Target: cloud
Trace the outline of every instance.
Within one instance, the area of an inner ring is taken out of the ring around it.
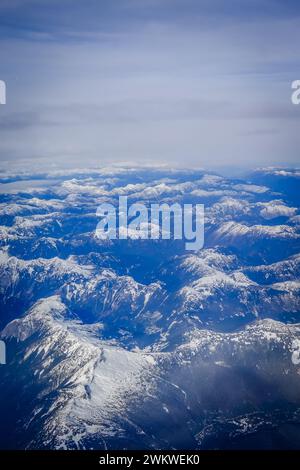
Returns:
[[[238,1],[225,8],[224,2],[164,1],[149,0],[142,2],[127,0],[115,2],[45,1],[42,6],[29,1],[13,1],[13,6],[2,4],[0,12],[4,24],[0,37],[2,75],[8,86],[7,106],[0,108],[0,151],[4,159],[8,155],[15,159],[43,157],[72,165],[81,163],[83,159],[98,162],[127,160],[181,162],[201,166],[277,164],[288,158],[290,164],[296,162],[300,139],[298,131],[299,111],[290,101],[290,84],[299,68],[299,18],[294,15],[294,2],[245,1],[242,10]],[[17,142],[11,130],[19,132]]]

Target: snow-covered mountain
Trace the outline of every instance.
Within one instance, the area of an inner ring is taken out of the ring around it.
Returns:
[[[0,384],[2,392],[0,444],[2,448],[231,448],[300,448],[300,402],[299,227],[299,198],[294,190],[300,174],[290,169],[264,169],[256,171],[245,179],[230,179],[200,171],[119,167],[38,175],[47,181],[40,187],[30,185],[31,174],[3,175],[0,198],[0,326],[7,350],[7,364],[0,366]],[[103,201],[115,204],[119,195],[128,195],[130,202],[205,203],[205,248],[193,254],[185,251],[183,242],[175,240],[100,240],[95,236],[97,206]],[[10,190],[4,190],[8,181]]]

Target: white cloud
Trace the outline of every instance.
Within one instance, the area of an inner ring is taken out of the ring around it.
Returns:
[[[112,5],[105,29],[92,15],[78,9],[79,1],[74,8],[71,26],[67,8],[56,22],[51,14],[47,23],[39,8],[34,12],[43,21],[39,33],[35,30],[13,32],[1,41],[1,72],[8,85],[8,102],[1,114],[0,151],[11,159],[27,157],[78,165],[130,159],[137,161],[167,161],[209,167],[227,164],[249,165],[282,161],[284,155],[290,154],[291,162],[296,161],[296,150],[300,144],[298,128],[299,113],[290,104],[290,72],[285,72],[288,66],[295,71],[299,69],[299,20],[291,16],[263,17],[259,15],[249,21],[245,17],[234,19],[218,10],[215,2],[215,11],[206,1],[201,10],[196,2],[189,2],[190,13],[176,2],[175,11],[151,0],[142,16],[138,16],[136,4],[129,17],[121,20],[120,11]],[[152,7],[160,9],[150,15]],[[22,6],[25,2],[13,2]]]

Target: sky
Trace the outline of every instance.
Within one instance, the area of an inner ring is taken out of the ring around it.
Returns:
[[[93,166],[114,162],[157,163],[207,168],[299,165],[300,133],[300,107],[291,104],[292,82],[300,78],[300,0],[0,0],[0,79],[5,80],[7,89],[7,105],[0,105],[0,167],[34,161],[37,166]]]

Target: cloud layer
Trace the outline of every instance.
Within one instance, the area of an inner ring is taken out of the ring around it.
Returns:
[[[135,0],[103,1],[17,1],[1,2],[0,15],[1,78],[7,82],[7,105],[0,108],[0,160],[31,158],[68,165],[97,162],[133,160],[139,162],[152,161],[207,166],[247,166],[261,164],[296,164],[300,138],[298,133],[300,110],[291,104],[291,82],[298,78],[299,62],[300,17],[297,13],[295,0],[286,2],[273,0],[233,2],[226,6],[220,1],[147,0],[139,3]]]

